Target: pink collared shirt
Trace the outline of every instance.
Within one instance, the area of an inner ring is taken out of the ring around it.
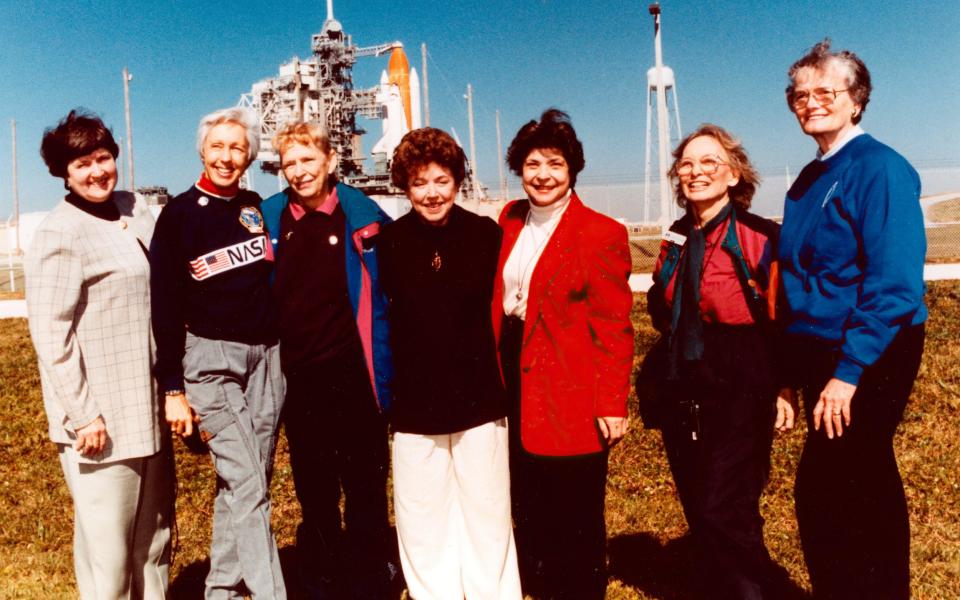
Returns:
[[[336,187],[334,187],[324,201],[313,210],[322,212],[330,216],[336,208],[339,202]],[[297,222],[310,210],[298,201],[293,201],[289,203],[291,215]]]

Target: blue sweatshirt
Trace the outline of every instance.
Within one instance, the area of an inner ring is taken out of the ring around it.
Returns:
[[[923,323],[928,315],[924,302],[923,268],[927,244],[919,201],[920,183],[918,174],[903,156],[865,133],[851,140],[829,159],[808,164],[787,193],[779,250],[782,284],[789,307],[787,332],[836,343],[841,355],[833,377],[857,386],[864,369],[875,362],[903,326]]]

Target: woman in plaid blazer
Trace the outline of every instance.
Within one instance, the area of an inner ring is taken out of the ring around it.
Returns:
[[[116,192],[118,146],[100,118],[72,111],[56,127],[46,130],[40,150],[52,176],[63,177],[68,194],[40,224],[24,262],[30,331],[37,354],[50,438],[55,444],[75,509],[74,563],[80,598],[164,598],[167,591],[172,490],[169,446],[163,443],[156,389],[151,373],[154,345],[151,331],[148,247],[155,223],[142,198],[128,192]]]

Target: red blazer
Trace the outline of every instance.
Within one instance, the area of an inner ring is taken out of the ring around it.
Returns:
[[[566,210],[538,261],[531,277],[521,355],[521,440],[526,451],[539,455],[566,456],[599,452],[606,447],[596,424],[596,418],[602,416],[625,417],[634,346],[633,331],[630,315],[633,297],[628,284],[631,264],[626,227],[586,207],[574,193]],[[503,313],[503,269],[524,224],[529,207],[528,201],[514,201],[503,209],[499,221],[504,233],[493,299],[493,321],[499,347]]]

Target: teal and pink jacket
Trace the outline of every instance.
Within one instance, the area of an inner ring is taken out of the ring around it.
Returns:
[[[707,246],[701,278],[700,312],[703,322],[732,325],[747,325],[775,320],[778,297],[778,272],[776,254],[779,226],[773,222],[735,206],[728,220],[706,235]],[[672,321],[675,284],[679,263],[686,249],[686,239],[694,225],[692,216],[688,213],[673,224],[661,243],[660,252],[653,276],[654,285],[648,293],[648,308],[656,328],[662,332],[670,332],[675,325]]]
[[[345,215],[345,239],[350,239],[353,243],[346,246],[345,265],[349,295],[373,388],[381,413],[388,410],[392,399],[391,386],[393,370],[386,310],[387,300],[380,286],[377,260],[374,241],[381,227],[392,220],[374,201],[355,188],[338,182],[336,186],[337,199]],[[289,202],[290,189],[288,188],[263,201],[261,208],[267,229],[270,235],[275,254],[279,240],[274,237],[279,232],[281,215]]]

